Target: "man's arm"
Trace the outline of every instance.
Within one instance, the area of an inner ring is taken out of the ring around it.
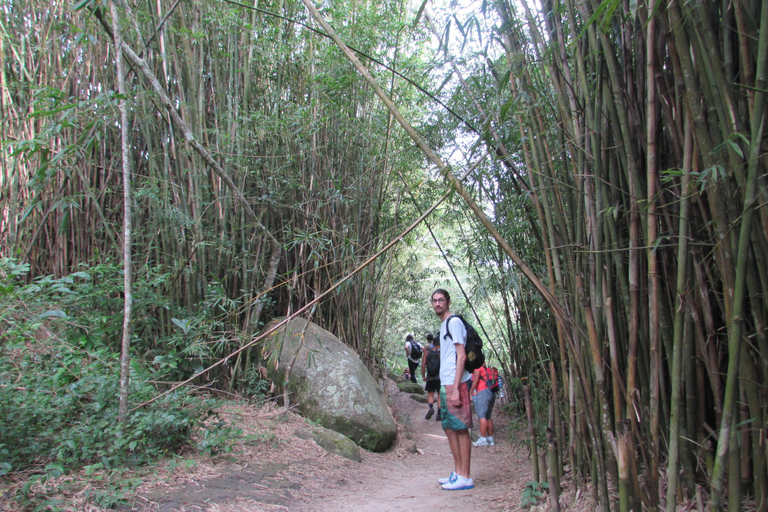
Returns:
[[[426,382],[426,363],[427,355],[430,349],[426,347],[423,351],[421,366],[422,374],[422,380]]]
[[[456,352],[456,373],[454,381],[454,385],[451,399],[455,406],[461,406],[462,404],[460,397],[459,387],[461,383],[461,378],[463,375],[466,358],[466,354],[464,345],[460,343],[454,344]]]

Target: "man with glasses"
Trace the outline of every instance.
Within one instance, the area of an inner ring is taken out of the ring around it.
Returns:
[[[431,303],[434,311],[441,321],[440,333],[441,353],[440,379],[441,383],[440,402],[442,426],[446,434],[454,461],[455,468],[449,477],[438,479],[444,490],[466,490],[474,487],[470,472],[470,464],[472,443],[468,428],[472,428],[471,402],[469,393],[471,374],[464,368],[466,359],[465,346],[467,334],[463,322],[457,317],[452,317],[450,311],[450,294],[442,289],[436,289],[431,296]],[[448,332],[451,336],[446,340]]]

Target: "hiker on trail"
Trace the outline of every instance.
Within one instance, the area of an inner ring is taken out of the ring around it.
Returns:
[[[439,394],[440,390],[440,341],[439,336],[436,340],[431,333],[427,335],[428,347],[423,357],[422,366],[422,377],[425,382],[425,389],[428,393],[428,401],[429,409],[425,417],[428,421],[433,416],[434,412],[433,406],[436,396],[437,400],[437,412],[436,421],[441,421],[440,402],[440,398]]]
[[[470,391],[480,423],[480,436],[477,441],[472,444],[476,447],[487,446],[492,446],[496,443],[493,438],[494,426],[491,416],[495,402],[496,396],[489,385],[489,369],[484,365],[474,371],[473,376],[473,383]],[[498,373],[496,373],[496,382],[498,382]]]
[[[441,355],[440,379],[442,384],[440,395],[442,426],[446,434],[454,461],[455,468],[449,477],[438,479],[444,490],[459,490],[470,489],[474,487],[470,472],[472,442],[468,429],[472,427],[471,402],[469,392],[471,375],[464,367],[466,359],[465,346],[467,334],[462,320],[450,314],[450,294],[441,288],[433,292],[431,299],[433,310],[442,322],[440,330]]]
[[[419,343],[415,341],[412,335],[408,334],[406,337],[405,346],[405,350],[408,363],[408,367],[410,375],[410,380],[415,383],[417,383],[416,374],[416,370],[421,362],[423,352],[423,348]]]

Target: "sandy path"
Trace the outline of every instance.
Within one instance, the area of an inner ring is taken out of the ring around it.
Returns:
[[[345,479],[345,485],[332,485],[313,497],[310,503],[290,508],[299,512],[319,512],[358,511],[375,512],[392,511],[427,512],[462,510],[506,511],[520,509],[520,495],[526,483],[532,480],[532,469],[526,454],[520,453],[520,442],[512,438],[502,418],[496,419],[495,446],[473,448],[471,471],[476,488],[465,491],[444,491],[437,482],[438,478],[446,476],[454,469],[447,439],[438,421],[424,419],[428,405],[414,401],[407,393],[400,393],[389,380],[388,385],[397,421],[405,428],[399,433],[398,445],[409,448],[414,442],[418,451],[412,454],[409,449],[393,451],[400,453],[395,457],[365,453],[358,473]],[[475,416],[475,428],[479,426]]]

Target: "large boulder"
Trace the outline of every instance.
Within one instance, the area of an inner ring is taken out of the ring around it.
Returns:
[[[272,376],[279,397],[287,389],[290,403],[304,416],[327,428],[345,435],[366,449],[379,452],[388,449],[395,437],[398,429],[389,411],[383,393],[354,351],[329,332],[306,320],[297,318],[290,321],[269,337],[268,345],[279,351],[279,363]],[[282,320],[277,318],[267,329]]]

